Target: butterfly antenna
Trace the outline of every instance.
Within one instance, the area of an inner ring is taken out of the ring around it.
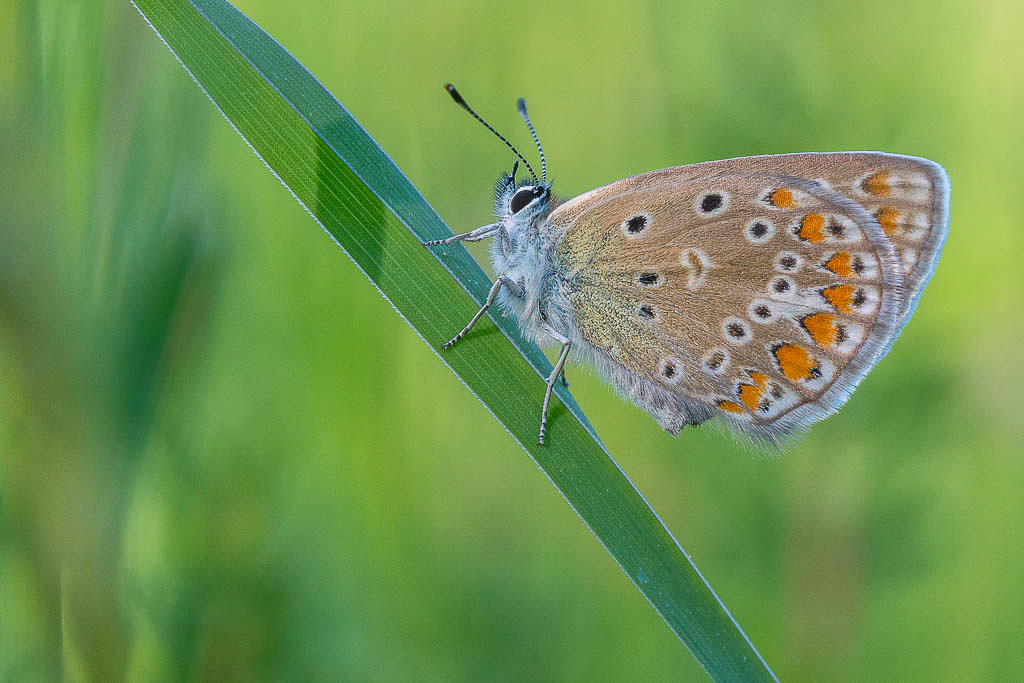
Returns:
[[[515,148],[513,144],[477,114],[468,104],[459,93],[453,85],[449,83],[444,86],[455,102],[473,116],[477,120],[509,147],[509,148],[527,168],[535,180],[537,177],[532,167],[519,151]]]
[[[542,168],[542,177],[541,182],[546,184],[546,162],[544,153],[538,136],[534,128],[527,112],[526,104],[524,98],[520,97],[517,102],[517,107],[520,114],[526,123],[538,149],[540,159]]]

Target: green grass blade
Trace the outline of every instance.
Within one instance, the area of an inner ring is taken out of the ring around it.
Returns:
[[[460,244],[430,251],[418,242],[451,234],[445,224],[396,166],[339,102],[288,52],[231,5],[220,0],[135,0],[136,6],[236,130],[418,334],[435,350],[469,319],[484,299],[490,283],[484,272]],[[543,470],[598,539],[712,677],[719,680],[774,680],[773,674],[674,538],[604,449],[569,393],[559,386],[560,405],[552,406],[546,447],[536,446],[543,382],[551,366],[540,350],[520,336],[513,319],[495,316],[481,322],[470,337],[439,357],[468,387]]]

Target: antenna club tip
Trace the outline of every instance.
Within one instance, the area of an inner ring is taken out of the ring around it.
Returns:
[[[517,100],[517,107],[518,111],[522,114],[526,114],[526,103],[524,97],[519,97]]]
[[[453,84],[448,83],[444,85],[445,89],[453,99],[457,103],[461,105],[465,106],[465,101],[459,93]]]

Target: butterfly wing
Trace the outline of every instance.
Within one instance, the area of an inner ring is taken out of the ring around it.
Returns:
[[[655,171],[619,181],[561,204],[547,219],[548,238],[557,243],[554,259],[567,314],[571,316],[578,346],[611,381],[673,433],[718,413],[749,434],[773,439],[834,413],[887,350],[906,322],[933,271],[948,229],[949,182],[942,168],[924,159],[877,153],[835,153],[749,157]]]

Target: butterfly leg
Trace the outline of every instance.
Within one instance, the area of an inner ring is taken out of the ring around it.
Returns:
[[[512,249],[511,244],[510,237],[507,230],[503,224],[499,226],[498,231],[500,239],[501,239],[503,252],[507,254],[511,252]]]
[[[452,236],[444,239],[427,241],[420,243],[424,246],[432,246],[448,244],[457,241],[475,242],[492,237],[494,233],[499,230],[500,224],[495,223],[483,226],[472,231]]]
[[[494,302],[502,286],[506,287],[516,296],[521,298],[524,294],[524,290],[519,284],[507,276],[499,276],[493,284],[483,305],[464,328],[454,337],[441,346],[442,350],[446,350],[466,335],[476,323]]]
[[[546,381],[546,389],[542,409],[542,413],[538,444],[544,446],[544,437],[546,429],[547,413],[551,395],[554,385],[560,376],[564,379],[564,367],[571,345],[570,341],[564,336],[549,328],[545,328],[546,332],[562,344],[560,352],[552,371]]]

